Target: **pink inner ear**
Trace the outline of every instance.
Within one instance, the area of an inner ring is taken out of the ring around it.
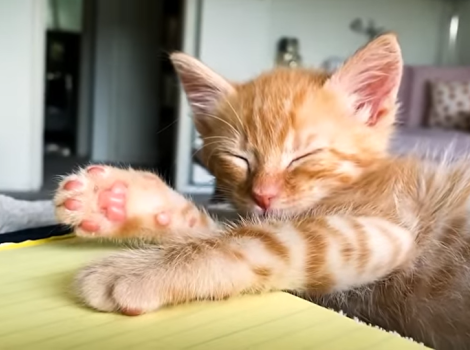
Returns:
[[[212,109],[216,104],[221,94],[218,90],[211,86],[205,81],[199,77],[186,77],[182,76],[182,82],[186,89],[186,93],[189,101],[192,107],[194,113],[199,114],[205,114],[210,113]]]
[[[395,80],[392,76],[384,75],[381,78],[362,86],[362,88],[357,91],[358,98],[356,110],[360,110],[366,107],[368,107],[370,111],[370,116],[366,125],[373,126],[388,112],[388,106],[386,106],[386,100],[391,97],[395,89],[396,84]]]
[[[206,114],[212,113],[218,102],[226,96],[234,91],[234,87],[229,82],[206,66],[198,60],[185,54],[179,53],[171,54],[171,59],[181,81],[196,119],[203,119]]]
[[[331,82],[335,87],[352,98],[354,105],[353,107],[357,112],[361,111],[370,113],[366,122],[368,126],[373,126],[393,108],[400,81],[402,68],[402,61],[400,49],[398,43],[394,35],[385,35],[374,40],[360,50],[347,61],[344,66],[337,71],[331,78]]]

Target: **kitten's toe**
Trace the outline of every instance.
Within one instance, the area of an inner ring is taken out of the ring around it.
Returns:
[[[112,295],[119,307],[120,313],[130,316],[135,316],[155,311],[162,306],[159,295],[157,281],[154,281],[152,277],[143,274],[139,275],[122,276],[114,286]]]
[[[88,306],[94,309],[105,312],[119,312],[126,315],[135,316],[157,310],[162,305],[159,290],[158,267],[148,264],[146,260],[141,261],[135,256],[135,252],[130,251],[114,255],[94,263],[80,271],[75,280],[75,289],[78,296],[81,301]]]
[[[99,264],[89,266],[80,271],[76,277],[75,282],[75,291],[81,302],[94,309],[105,312],[114,312],[119,310],[119,307],[112,295],[112,292],[118,276],[114,273],[113,269],[108,266],[98,263]]]
[[[74,227],[76,234],[84,236],[113,236],[127,219],[126,203],[127,199],[127,185],[124,179],[123,170],[105,166],[98,166],[94,165],[82,170],[66,178],[62,181],[56,194],[54,200],[56,207],[56,215],[59,222]]]

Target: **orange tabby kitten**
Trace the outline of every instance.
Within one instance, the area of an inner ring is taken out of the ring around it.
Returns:
[[[178,52],[171,56],[193,110],[195,123],[204,141],[204,161],[241,213],[263,214],[230,226],[219,224],[185,198],[168,187],[155,174],[94,165],[63,180],[55,198],[59,221],[76,227],[77,235],[91,237],[145,237],[159,240],[162,245],[122,252],[94,263],[82,270],[77,277],[77,291],[86,304],[97,310],[135,315],[156,310],[162,306],[198,299],[220,299],[237,294],[287,290],[387,329],[394,330],[439,349],[470,349],[470,224],[469,220],[470,172],[468,164],[439,165],[408,158],[394,158],[386,152],[395,117],[397,92],[402,71],[401,52],[395,36],[388,34],[379,37],[357,52],[332,76],[317,71],[298,69],[275,69],[245,83],[238,84],[227,81],[194,58]]]

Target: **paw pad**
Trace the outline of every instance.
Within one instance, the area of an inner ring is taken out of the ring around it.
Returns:
[[[95,233],[101,235],[116,229],[116,223],[123,223],[127,218],[126,211],[128,184],[120,178],[113,179],[114,173],[107,168],[102,166],[90,166],[83,172],[78,173],[65,180],[59,193],[58,205],[66,210],[59,214],[70,217],[62,222],[78,227],[84,234]],[[118,174],[120,170],[112,169]]]
[[[69,191],[78,190],[82,188],[83,187],[83,183],[77,180],[72,180],[65,183],[63,189]]]
[[[167,212],[164,212],[157,214],[155,219],[156,219],[157,224],[162,226],[166,226],[170,224],[171,220],[170,214],[166,213]]]
[[[106,172],[105,168],[104,168],[100,166],[91,166],[86,169],[87,173],[91,175],[96,175],[100,176],[104,174]]]
[[[74,199],[67,199],[64,203],[64,207],[68,210],[72,211],[76,211],[82,209],[83,205],[82,205],[81,201]]]
[[[79,226],[82,230],[91,233],[96,232],[100,230],[100,226],[97,222],[90,220],[83,220],[81,224]]]

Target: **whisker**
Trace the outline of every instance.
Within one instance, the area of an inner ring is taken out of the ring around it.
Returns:
[[[241,126],[243,129],[243,125],[244,125],[239,115],[236,111],[233,106],[230,102],[228,98],[225,96],[224,98],[227,103],[235,116],[240,124],[240,128]]]
[[[205,148],[212,145],[222,143],[219,141],[215,141],[213,142],[205,143],[199,148],[193,152],[191,156],[193,157],[194,156],[199,152]],[[223,149],[226,147],[222,147],[219,149]]]
[[[209,166],[212,157],[213,155],[216,150],[214,148],[211,153],[209,155],[207,159],[207,163]]]
[[[206,116],[211,117],[222,122],[228,126],[228,127],[232,129],[232,130],[236,136],[240,136],[239,132],[235,128],[235,127],[225,120],[215,115],[209,114],[203,114]]]
[[[236,141],[234,139],[224,136],[208,136],[210,137],[205,137],[201,138],[205,141],[208,140],[217,139],[225,141],[230,144],[236,145]]]

